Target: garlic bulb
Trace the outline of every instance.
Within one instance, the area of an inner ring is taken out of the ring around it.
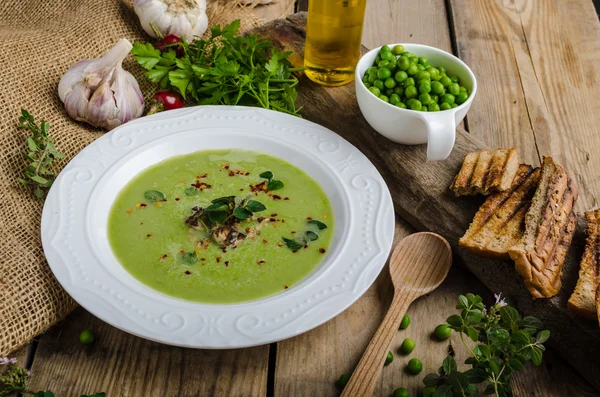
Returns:
[[[133,45],[126,39],[122,39],[101,58],[81,61],[71,66],[61,79],[58,86],[58,95],[65,105],[66,113],[75,120],[83,121],[95,126],[109,130],[141,116],[144,110],[144,104],[143,97],[135,77],[128,72],[122,69],[122,61],[128,55]]]
[[[134,9],[140,20],[142,28],[151,36],[157,38],[161,35],[165,36],[170,34],[174,34],[189,42],[193,40],[195,36],[201,36],[206,30],[208,26],[208,19],[206,13],[206,0],[135,0],[134,5]],[[159,31],[157,33],[152,25]]]

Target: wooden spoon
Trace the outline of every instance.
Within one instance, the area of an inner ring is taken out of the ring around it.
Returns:
[[[392,302],[382,323],[373,337],[348,383],[343,390],[342,397],[367,397],[372,395],[382,370],[389,347],[410,304],[416,299],[436,289],[445,279],[449,271],[452,261],[452,253],[448,242],[442,237],[436,234],[424,232],[410,235],[398,243],[391,256],[389,268],[394,289],[394,294]]]

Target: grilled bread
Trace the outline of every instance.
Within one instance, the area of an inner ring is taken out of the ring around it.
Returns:
[[[569,309],[577,315],[592,320],[599,318],[600,298],[600,293],[597,292],[600,281],[600,222],[600,209],[585,213],[586,225],[586,247],[581,261],[578,281],[575,289],[568,302]]]
[[[548,298],[557,294],[561,286],[561,280],[562,266],[576,226],[576,217],[572,210],[578,195],[578,190],[564,169],[553,162],[552,158],[546,156],[543,162],[540,181],[525,218],[525,232],[522,240],[508,251],[510,256],[515,262],[515,267],[518,273],[522,276],[529,291],[533,298]]]
[[[465,235],[459,241],[459,245],[467,248],[471,253],[481,256],[502,259],[509,259],[508,249],[521,241],[525,228],[525,216],[529,208],[530,202],[534,194],[540,178],[540,168],[533,169],[530,165],[520,165],[510,190],[490,195],[478,211]]]
[[[487,150],[468,153],[465,157],[463,164],[459,172],[454,179],[450,189],[454,191],[457,196],[482,194],[487,195],[496,192],[500,192],[509,190],[516,175],[519,169],[519,158],[516,148],[508,149]]]

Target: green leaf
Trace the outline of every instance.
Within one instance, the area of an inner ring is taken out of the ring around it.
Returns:
[[[434,373],[429,373],[431,374],[426,375],[424,379],[423,378],[423,383],[427,386],[437,386],[443,378],[441,378],[438,374]]]
[[[542,350],[537,347],[533,346],[531,348],[531,361],[537,366],[541,365],[543,353]]]
[[[531,339],[530,335],[526,332],[522,330],[515,332],[512,333],[511,339],[516,343],[524,344],[528,344],[531,343]]]
[[[524,365],[518,360],[514,358],[510,358],[508,362],[509,367],[517,371],[523,371],[524,369]]]
[[[249,200],[246,206],[249,211],[254,212],[260,212],[266,210],[266,206],[265,206],[261,203],[255,200]]]
[[[233,212],[233,216],[238,219],[243,220],[244,220],[252,216],[253,215],[252,212],[245,208],[237,207],[236,207]]]
[[[457,370],[457,365],[455,360],[452,356],[448,355],[443,361],[442,366],[442,368],[445,374],[449,374],[452,372]]]
[[[273,173],[270,171],[266,171],[262,173],[259,176],[262,178],[270,180],[273,178]]]
[[[432,397],[453,397],[453,395],[452,386],[448,385],[449,384],[445,384],[441,385],[436,389],[432,395]]]
[[[27,138],[27,143],[29,148],[31,151],[35,151],[38,150],[38,147],[34,140],[30,137]]]
[[[200,190],[197,188],[193,186],[189,186],[191,187],[187,187],[184,192],[186,196],[195,196],[199,194]]]
[[[464,372],[464,374],[467,379],[468,383],[472,383],[473,384],[477,383],[481,383],[487,380],[488,376],[486,371],[484,369],[480,368],[473,368]]]
[[[284,187],[283,181],[275,180],[274,179],[270,181],[269,182],[267,186],[268,190],[271,191],[278,190]]]
[[[151,81],[155,83],[159,83],[166,75],[167,77],[169,72],[172,68],[171,67],[161,66],[157,66],[153,69],[145,72],[145,76]]]
[[[198,258],[196,252],[184,252],[181,256],[182,261],[186,264],[190,265],[196,263]]]
[[[466,330],[466,332],[470,339],[477,343],[478,339],[479,334],[476,329],[472,327],[468,327]]]
[[[455,328],[459,328],[463,325],[463,321],[461,317],[457,315],[452,315],[446,319],[446,322],[451,326]]]
[[[539,332],[536,337],[536,343],[540,343],[540,344],[545,342],[549,339],[550,335],[550,331],[548,330],[543,330]]]
[[[518,326],[522,328],[528,328],[540,329],[544,328],[542,322],[538,319],[532,316],[525,316],[524,318],[518,321],[517,322]]]
[[[144,193],[145,200],[146,199],[154,202],[163,201],[167,198],[163,192],[156,190],[149,190]]]
[[[227,209],[222,207],[228,206],[226,205],[228,204],[221,202],[217,202],[207,206],[204,210],[204,212],[219,211],[223,211]]]
[[[37,175],[34,175],[30,177],[32,181],[36,182],[42,185],[47,185],[49,181],[47,179]]]
[[[236,196],[225,196],[213,200],[210,202],[214,204],[218,203],[222,203],[227,205],[232,204],[234,203]]]
[[[490,395],[495,394],[495,390],[493,384],[488,384],[485,389],[483,393],[485,395]]]
[[[465,396],[465,397],[469,395],[468,391],[467,391],[469,383],[466,377],[463,373],[457,371],[453,371],[448,374],[447,379],[448,383],[452,386],[453,391],[459,396]]]
[[[306,222],[308,223],[306,224],[311,225],[316,225],[319,230],[323,230],[327,228],[327,225],[317,220],[310,220]]]
[[[146,69],[149,70],[158,64],[161,59],[161,54],[160,50],[154,48],[154,46],[150,43],[142,44],[144,43],[134,42],[131,52],[134,56],[134,57],[141,66]]]
[[[307,241],[314,241],[318,239],[319,237],[317,234],[311,231],[307,231],[306,233],[305,231],[305,237]]]
[[[184,99],[186,99],[186,92],[192,78],[191,71],[183,70],[173,70],[169,72],[169,78],[170,84],[178,89]]]
[[[469,302],[466,296],[462,295],[459,295],[458,300],[459,304],[455,307],[458,309],[467,309],[469,305]]]
[[[227,218],[227,212],[225,211],[211,211],[209,212],[208,213],[208,217],[211,222],[216,223],[223,223]]]
[[[304,244],[302,244],[292,239],[287,239],[289,238],[282,237],[282,239],[288,248],[294,251],[296,251],[304,247]]]
[[[519,312],[514,308],[510,306],[505,306],[500,309],[500,314],[502,321],[504,327],[511,330],[515,331],[519,329],[518,323],[521,319]]]

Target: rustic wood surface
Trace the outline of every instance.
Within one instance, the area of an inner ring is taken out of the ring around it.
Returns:
[[[465,60],[479,78],[479,92],[465,124],[471,133],[490,146],[518,146],[523,159],[537,165],[540,154],[550,153],[576,175],[581,192],[578,210],[593,208],[600,186],[600,159],[594,151],[600,144],[598,102],[594,99],[598,84],[595,66],[600,57],[600,25],[589,0],[550,1],[434,0],[411,2],[404,0],[369,0],[362,43],[369,47],[391,42],[419,42],[452,51]],[[203,351],[164,346],[133,337],[107,325],[81,309],[18,354],[20,360],[33,361],[32,389],[53,389],[57,397],[105,390],[108,396],[335,396],[340,394],[334,383],[341,373],[353,370],[391,302],[391,283],[385,270],[364,296],[340,316],[307,333],[271,346],[231,351]],[[397,181],[398,164],[412,154],[413,160],[405,168],[419,168],[413,177],[398,178],[411,186],[418,180],[423,186],[412,192],[402,191],[402,185],[390,184],[398,212],[419,229],[425,229],[440,216],[450,220],[430,228],[454,238],[465,229],[465,220],[452,214],[474,213],[478,200],[460,200],[451,208],[437,208],[423,198],[448,202],[447,192],[431,186],[442,183],[454,170],[436,176],[422,157],[422,148],[401,148],[370,131],[356,109],[352,85],[336,89],[323,89],[304,80],[300,91],[307,119],[322,123],[356,144],[374,161],[388,182]],[[399,332],[392,346],[395,352],[405,337],[412,337],[418,344],[414,354],[424,362],[424,374],[436,370],[451,344],[459,358],[467,355],[455,334],[446,342],[434,342],[430,332],[453,311],[457,294],[474,291],[490,301],[491,293],[474,276],[455,266],[443,286],[412,304],[408,313],[413,320],[409,329]],[[599,394],[550,348],[541,367],[527,367],[524,373],[513,376],[514,396],[591,396]],[[375,396],[389,396],[396,387],[408,387],[415,396],[422,385],[421,378],[404,373],[409,358],[395,353],[395,361],[385,368]],[[488,261],[476,263],[460,250],[456,263],[466,258],[465,265],[483,279],[511,264]],[[288,0],[276,0],[268,6],[257,6],[254,13],[265,21],[293,11]],[[450,161],[437,164],[435,169],[457,167],[459,154],[482,143],[465,137],[457,152]],[[78,332],[91,325],[99,338],[91,347],[78,344]],[[396,240],[415,230],[404,220],[397,219]],[[506,277],[506,291],[523,291],[518,277]],[[307,0],[298,0],[297,10],[306,10]],[[387,160],[377,158],[381,152],[390,154]],[[292,35],[302,23],[296,18]],[[350,136],[356,127],[361,131],[355,138]],[[589,357],[598,343],[589,346]],[[564,286],[572,289],[572,277]],[[339,124],[332,123],[339,118],[347,121]],[[587,327],[575,319],[575,325]]]

